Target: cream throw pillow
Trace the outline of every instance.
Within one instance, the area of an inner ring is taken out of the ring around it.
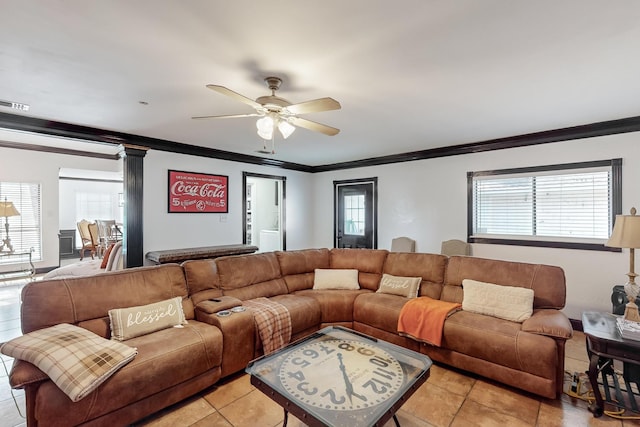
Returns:
[[[182,306],[182,300],[181,296],[170,299],[146,305],[120,309],[113,309],[108,312],[111,325],[112,340],[122,341],[171,327],[187,324]]]
[[[383,273],[377,293],[382,293],[402,296],[406,298],[417,298],[418,292],[422,279],[421,277],[409,277],[395,276]]]
[[[315,269],[313,289],[317,290],[322,289],[348,289],[355,290],[360,289],[358,278],[358,269]]]
[[[130,362],[137,354],[137,349],[118,342],[108,340],[83,328],[68,324],[59,324],[51,327],[34,331],[5,343],[0,349],[3,354],[32,363],[42,371],[74,402],[79,401],[94,390],[120,368]]]
[[[463,296],[462,309],[464,310],[500,318],[516,322],[522,322],[532,316],[533,310],[534,290],[525,288],[508,286],[504,286],[467,279],[462,280]]]

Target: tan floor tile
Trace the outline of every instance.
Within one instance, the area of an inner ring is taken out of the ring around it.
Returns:
[[[191,426],[194,427],[233,427],[233,425],[227,420],[218,412],[216,412],[198,421]]]
[[[250,376],[244,373],[242,374],[226,378],[214,386],[210,392],[203,395],[205,399],[218,410],[226,406],[236,400],[250,393],[255,389],[250,382]]]
[[[426,421],[419,418],[408,412],[402,409],[396,413],[400,426],[405,427],[433,427],[434,425],[429,423]],[[384,427],[395,427],[396,425],[393,419],[391,419],[386,423],[385,423]]]
[[[490,383],[484,380],[478,380],[473,387],[468,396],[467,401],[471,400],[482,405],[497,413],[513,416],[531,425],[535,424],[540,404],[539,400],[501,385]]]
[[[475,383],[476,379],[445,367],[433,365],[430,370],[430,376],[427,381],[430,383],[438,386],[452,392],[463,396],[467,395]]]
[[[274,426],[281,422],[284,417],[284,409],[257,389],[238,399],[226,406],[220,409],[220,413],[235,427]]]
[[[451,424],[451,427],[466,427],[471,426],[494,427],[531,427],[536,425],[536,419],[529,421],[519,418],[516,413],[506,413],[483,405],[475,401],[467,399],[463,404],[455,418]]]
[[[587,410],[587,403],[579,400],[563,396],[563,399],[549,400],[541,403],[538,419],[538,425],[542,426],[557,427],[590,426],[603,426],[614,427],[623,426],[620,421],[609,417],[603,416],[599,418],[594,418],[592,414]]]
[[[422,420],[426,421],[435,426],[448,426],[452,421],[458,411],[464,400],[464,396],[452,392],[440,387],[431,384],[427,380],[402,407],[402,410],[407,412]]]
[[[572,339],[566,341],[565,348],[565,357],[567,357],[579,360],[587,361],[588,359],[585,344],[585,336],[583,332],[578,331],[574,331]]]
[[[190,426],[201,419],[210,415],[216,411],[206,400],[197,396],[176,404],[149,417],[136,424],[136,426],[155,427],[161,427],[165,426],[170,427]]]

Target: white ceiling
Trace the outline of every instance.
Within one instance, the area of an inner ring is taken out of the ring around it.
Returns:
[[[253,99],[270,93],[262,79],[272,74],[285,80],[278,94],[294,103],[327,96],[340,101],[342,110],[308,114],[303,117],[342,129],[334,138],[300,128],[286,141],[276,139],[276,159],[313,166],[473,142],[640,115],[640,0],[404,0],[400,1],[352,0],[295,1],[163,0],[0,0],[0,100],[31,104],[27,114],[0,106],[1,111],[259,156],[263,141],[255,133],[255,119],[192,120],[190,116],[250,113],[252,108],[205,88],[206,83],[220,84]],[[4,133],[0,139],[12,140],[15,132]]]

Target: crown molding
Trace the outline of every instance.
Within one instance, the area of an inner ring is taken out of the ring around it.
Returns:
[[[623,133],[640,131],[640,116],[631,117],[551,130],[464,144],[448,146],[340,163],[312,166],[203,147],[172,141],[118,132],[15,114],[0,113],[0,128],[31,132],[57,137],[78,139],[99,143],[116,145],[129,144],[156,150],[272,167],[311,173],[315,173],[412,161],[514,148]],[[105,155],[71,150],[38,147],[34,145],[0,142],[0,147],[19,148],[57,152],[64,154],[84,155],[101,158]],[[108,158],[116,159],[119,157],[106,155]]]

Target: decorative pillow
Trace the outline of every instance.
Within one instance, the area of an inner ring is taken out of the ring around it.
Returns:
[[[137,354],[137,349],[118,342],[110,341],[81,327],[64,323],[47,328],[31,332],[5,343],[0,349],[3,354],[32,363],[49,376],[52,381],[74,402],[79,401],[94,390],[115,372],[133,359]]]
[[[474,312],[504,319],[516,322],[522,322],[532,316],[533,310],[534,290],[520,287],[504,286],[467,279],[462,280],[463,296],[462,309],[468,311]]]
[[[360,289],[358,278],[358,269],[315,269],[313,289],[317,290],[320,289],[348,289],[355,290]]]
[[[109,310],[108,314],[110,319],[112,340],[123,341],[139,336],[151,333],[159,330],[182,325],[187,323],[183,310],[181,296],[170,299],[146,305],[127,308]]]
[[[111,244],[104,253],[102,261],[100,268],[104,270],[107,266],[107,262],[108,264],[109,257],[114,247],[114,244]]]
[[[418,292],[422,279],[421,277],[409,277],[395,276],[387,274],[382,275],[377,293],[382,293],[402,296],[406,298],[417,298]]]

